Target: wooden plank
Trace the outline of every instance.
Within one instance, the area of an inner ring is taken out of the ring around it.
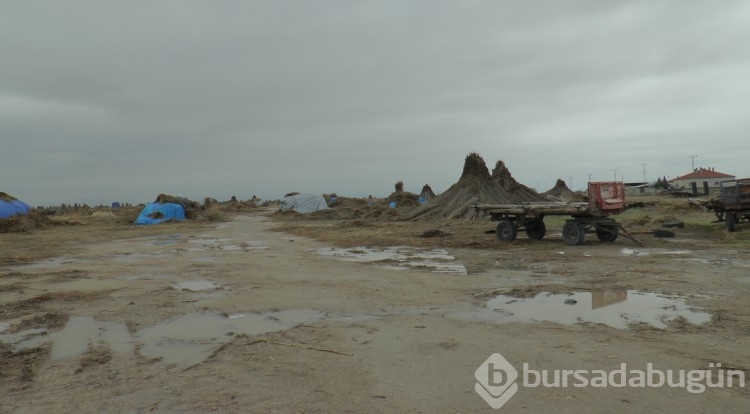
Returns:
[[[588,209],[588,203],[529,203],[531,204],[513,205],[477,205],[474,207],[487,213],[539,215],[541,214],[548,215],[566,215],[584,212]]]

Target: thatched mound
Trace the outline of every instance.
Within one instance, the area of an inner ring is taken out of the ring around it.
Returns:
[[[570,200],[574,196],[574,192],[568,188],[564,180],[558,179],[554,187],[547,191],[543,193],[544,195],[555,198],[559,200],[564,201]]]
[[[496,182],[508,193],[507,202],[502,202],[497,204],[517,204],[527,202],[544,202],[551,201],[546,197],[538,193],[534,190],[516,181],[503,161],[498,160],[492,172],[492,179]]]
[[[386,199],[386,205],[392,202],[396,202],[396,207],[412,207],[421,205],[419,201],[419,195],[408,192],[403,191],[399,192],[395,192],[391,194]]]
[[[218,207],[219,211],[226,212],[248,212],[253,211],[257,209],[255,202],[251,200],[243,201],[234,201],[230,200],[230,201],[216,203],[209,206],[204,206],[204,211],[209,209]]]
[[[403,207],[412,207],[421,205],[419,201],[419,195],[412,193],[404,191],[404,184],[402,180],[398,180],[394,185],[395,191],[388,196],[385,200],[386,205],[394,202],[398,208]]]
[[[35,210],[30,210],[28,215],[19,215],[4,219],[0,219],[0,233],[26,233],[38,228],[42,228],[57,224],[48,218],[50,217]]]
[[[395,186],[395,191],[396,193],[400,193],[404,191],[404,184],[402,180],[400,180],[396,182],[394,186]]]
[[[361,198],[355,198],[340,196],[333,197],[324,195],[329,207],[333,209],[338,208],[361,208],[370,206],[374,204],[374,201]],[[380,200],[378,203],[382,203]]]
[[[437,196],[436,195],[428,184],[425,184],[419,196],[421,198],[425,201],[429,201],[435,198]]]
[[[550,201],[544,197],[515,181],[503,162],[498,161],[492,176],[480,154],[472,153],[466,157],[462,174],[458,181],[447,190],[426,204],[404,216],[405,219],[457,218],[466,216],[473,204],[517,204],[538,201]]]
[[[183,206],[185,213],[186,218],[190,219],[194,219],[200,214],[202,207],[200,203],[182,197],[178,197],[170,195],[164,194],[159,194],[156,199],[155,202],[162,204],[169,203],[179,204]]]
[[[316,211],[309,214],[305,215],[307,219],[340,220],[392,220],[398,218],[398,213],[396,209],[392,209],[382,203],[374,206],[354,207],[340,206],[336,208],[332,208]],[[356,228],[361,226],[352,226]]]
[[[14,201],[18,200],[16,198],[4,192],[0,192],[0,200],[8,202]]]

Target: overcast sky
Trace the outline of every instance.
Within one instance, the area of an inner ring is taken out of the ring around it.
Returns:
[[[250,1],[38,1],[4,1],[0,6],[0,189],[32,204],[143,202],[165,193],[192,198],[277,198],[292,191],[361,196],[390,194],[397,179],[404,180],[406,190],[418,193],[425,182],[441,193],[459,178],[466,154],[477,151],[491,168],[501,158],[520,182],[544,192],[560,176],[580,190],[591,172],[593,180],[621,179],[640,182],[646,162],[647,179],[689,173],[693,154],[697,165],[744,177],[750,175],[750,1],[435,1],[380,0]]]

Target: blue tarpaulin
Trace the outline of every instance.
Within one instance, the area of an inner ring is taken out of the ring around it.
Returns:
[[[180,204],[174,203],[163,203],[152,202],[145,206],[138,218],[136,219],[135,224],[145,224],[143,225],[157,224],[171,219],[182,220],[186,219],[184,207]]]
[[[18,215],[28,215],[29,211],[31,208],[30,206],[22,201],[16,199],[8,200],[0,199],[0,219],[9,218]]]

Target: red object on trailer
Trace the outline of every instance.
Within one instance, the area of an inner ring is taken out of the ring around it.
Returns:
[[[588,182],[588,195],[589,199],[588,212],[595,216],[604,216],[612,214],[619,214],[625,210],[625,197],[624,186],[622,182]]]

